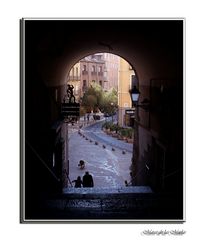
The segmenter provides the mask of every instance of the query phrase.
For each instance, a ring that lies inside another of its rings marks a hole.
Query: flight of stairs
[[[44,218],[56,220],[77,221],[102,221],[111,220],[122,221],[129,220],[127,221],[157,220],[183,220],[183,209],[179,207],[180,204],[182,208],[181,200],[171,194],[159,194],[153,193],[150,187],[146,186],[139,186],[137,187],[104,188],[70,188],[64,189],[63,193],[59,195],[53,196],[49,199],[46,200],[44,207],[44,212],[42,216]]]

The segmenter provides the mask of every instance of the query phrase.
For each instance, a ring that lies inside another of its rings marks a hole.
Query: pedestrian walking
[[[89,123],[90,115],[89,113],[87,116],[87,123]]]
[[[83,176],[83,187],[94,187],[94,183],[93,178],[91,174],[90,175],[88,171],[84,173],[86,174]]]
[[[80,176],[78,176],[77,179],[72,181],[73,182],[75,182],[75,186],[73,187],[77,188],[81,188],[81,187],[83,183]]]

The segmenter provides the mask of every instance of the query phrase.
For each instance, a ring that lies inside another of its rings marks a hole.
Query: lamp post
[[[135,107],[140,107],[147,111],[149,111],[150,106],[150,102],[149,99],[145,98],[141,103],[142,104],[138,104],[140,95],[140,91],[138,90],[136,86],[134,86],[133,89],[132,89],[129,91],[131,96],[132,104]]]
[[[133,89],[129,90],[130,95],[132,103],[132,107],[135,107],[135,113],[134,130],[134,137],[133,152],[132,156],[131,171],[131,177],[132,185],[136,185],[137,179],[136,181],[138,165],[137,159],[138,157],[137,153],[137,150],[139,146],[138,141],[138,118],[137,114],[138,114],[136,106],[138,105],[138,103],[140,92],[137,88],[138,87],[134,86]]]
[[[135,106],[135,115],[134,130],[135,128],[134,135],[134,143],[133,147],[132,164],[132,184],[135,185],[138,183],[141,174],[142,174],[141,170],[139,170],[142,166],[140,161],[138,161],[139,155],[138,151],[139,147],[139,123],[140,119],[138,115],[139,112],[138,109],[140,107],[146,111],[149,111],[150,107],[150,101],[147,99],[145,99],[139,104],[140,91],[139,90],[135,85],[129,92],[131,97],[132,105],[134,108]]]
[[[133,107],[134,106],[137,106],[138,100],[139,100],[140,92],[135,85],[131,91],[130,89],[130,93]]]

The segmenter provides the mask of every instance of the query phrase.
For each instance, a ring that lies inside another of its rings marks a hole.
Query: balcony
[[[97,75],[97,72],[93,71],[91,73],[92,77],[93,76]]]
[[[98,72],[98,76],[103,76],[103,72]]]
[[[83,75],[87,75],[88,73],[88,71],[84,70],[82,72]]]

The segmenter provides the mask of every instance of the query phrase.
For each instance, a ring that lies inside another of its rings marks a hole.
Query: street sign
[[[63,117],[79,117],[80,113],[80,104],[78,103],[62,103],[61,106],[61,112]]]
[[[131,110],[126,110],[126,114],[132,115],[135,114],[135,110],[133,109],[129,109]]]

